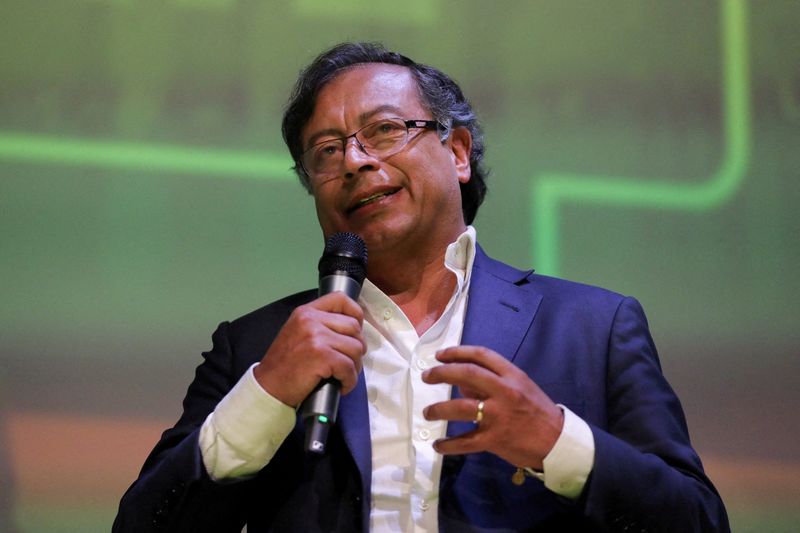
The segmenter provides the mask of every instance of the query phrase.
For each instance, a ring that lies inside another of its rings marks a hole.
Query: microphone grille
[[[318,265],[320,278],[338,273],[346,275],[361,284],[366,277],[367,253],[366,245],[359,235],[347,232],[341,232],[333,235],[327,239],[323,253]]]

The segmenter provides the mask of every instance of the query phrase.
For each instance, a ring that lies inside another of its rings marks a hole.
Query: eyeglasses
[[[406,120],[398,118],[387,118],[369,124],[349,135],[344,137],[326,140],[313,145],[302,154],[300,162],[302,168],[310,178],[316,180],[335,177],[340,170],[343,162],[346,146],[350,138],[354,138],[359,148],[366,154],[382,160],[399,152],[410,140],[409,129],[422,129],[435,130],[447,133],[447,128],[439,122],[434,120]]]

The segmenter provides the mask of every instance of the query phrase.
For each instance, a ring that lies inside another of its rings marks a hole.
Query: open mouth
[[[361,199],[352,205],[347,209],[347,215],[365,206],[392,195],[399,191],[399,187],[398,189],[389,190],[376,193]]]

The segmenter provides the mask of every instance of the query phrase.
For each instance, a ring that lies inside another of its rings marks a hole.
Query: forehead
[[[425,112],[425,108],[420,99],[416,81],[410,70],[402,66],[378,63],[355,65],[344,70],[322,87],[317,96],[313,113],[304,128],[302,136],[304,140],[321,130],[335,130],[344,134],[382,116],[399,116],[403,118],[427,118],[419,114]]]

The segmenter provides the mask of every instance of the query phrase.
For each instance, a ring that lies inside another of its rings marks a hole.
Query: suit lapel
[[[371,490],[371,472],[372,468],[371,455],[370,429],[366,387],[363,370],[360,375],[355,389],[340,399],[339,412],[337,423],[342,433],[347,446],[351,453],[361,475],[363,492],[363,501],[365,505],[369,505],[369,497]]]
[[[461,344],[468,345],[484,346],[513,361],[522,342],[533,321],[542,298],[541,294],[532,291],[526,280],[532,271],[523,272],[491,259],[478,246],[470,281],[469,298]],[[447,434],[451,436],[471,430],[474,426],[469,422],[452,422],[448,424]],[[453,398],[461,397],[458,389],[454,388],[452,394]]]
[[[519,347],[534,318],[542,297],[530,289],[527,281],[530,271],[522,272],[490,259],[478,247],[472,274],[468,304],[461,344],[485,346],[513,361]]]

